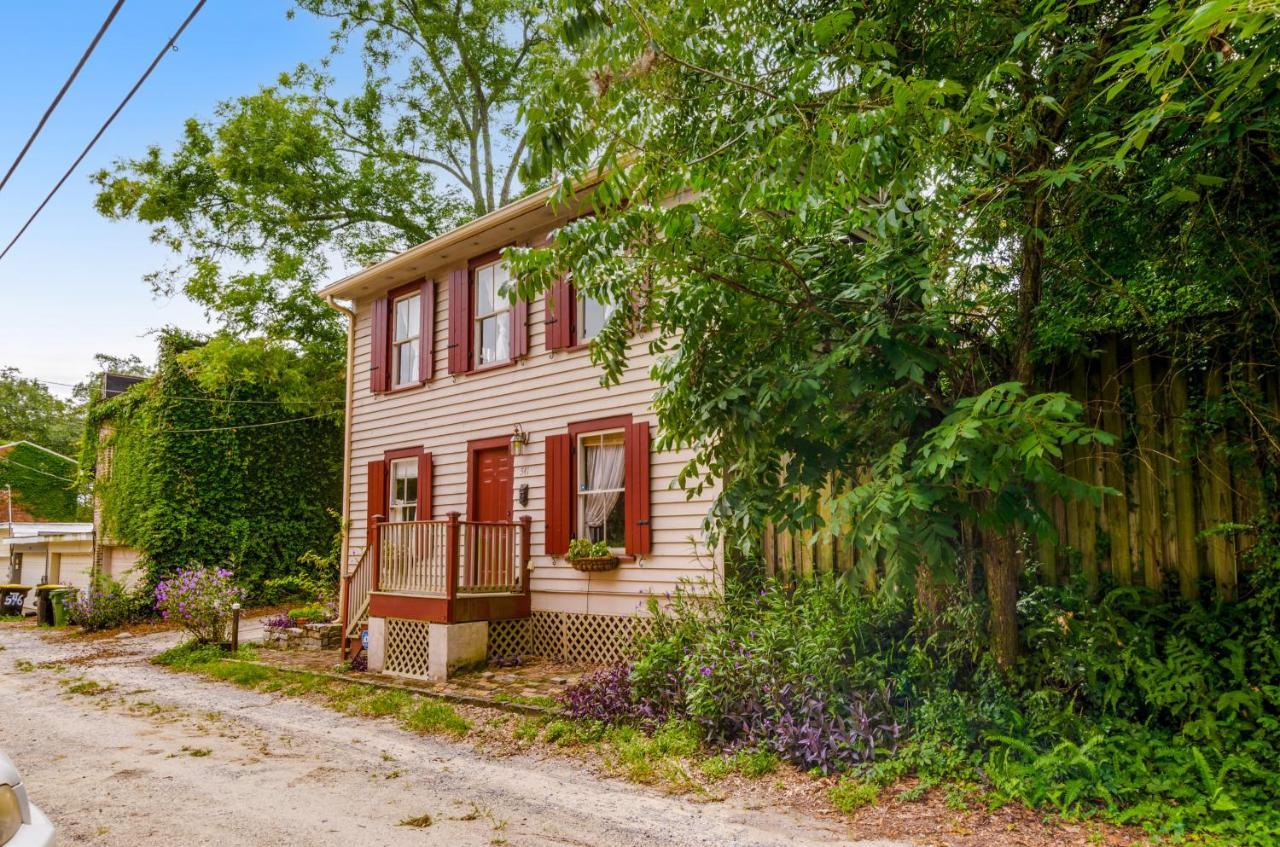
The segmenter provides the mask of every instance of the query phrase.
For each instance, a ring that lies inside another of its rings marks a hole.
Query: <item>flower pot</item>
[[[573,568],[581,572],[602,572],[616,569],[620,563],[618,557],[612,556],[588,557],[571,558],[567,560]]]
[[[297,618],[293,618],[294,626],[301,628],[306,627],[311,621],[311,619],[307,617],[299,617]]]

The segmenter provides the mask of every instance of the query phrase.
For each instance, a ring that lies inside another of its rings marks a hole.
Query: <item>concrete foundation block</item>
[[[434,681],[445,681],[454,673],[465,668],[481,665],[487,660],[488,622],[478,621],[465,623],[449,624],[430,623],[429,628],[428,651],[428,678]]]
[[[385,665],[386,631],[386,618],[370,617],[368,621],[368,638],[367,659],[369,671],[380,673],[384,670]]]

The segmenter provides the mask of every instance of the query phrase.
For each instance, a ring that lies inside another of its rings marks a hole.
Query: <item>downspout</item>
[[[351,483],[352,424],[353,414],[353,385],[356,315],[354,311],[336,302],[332,295],[326,295],[323,300],[331,308],[348,317],[347,350],[345,384],[345,401],[342,514],[341,574],[346,578],[350,564],[349,531]]]

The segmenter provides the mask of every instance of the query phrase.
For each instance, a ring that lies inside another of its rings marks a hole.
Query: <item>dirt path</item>
[[[0,628],[0,749],[16,760],[34,797],[60,828],[60,843],[104,845],[378,845],[607,845],[613,847],[672,845],[858,845],[888,847],[902,842],[845,840],[833,823],[736,802],[697,803],[590,774],[570,761],[529,756],[491,758],[467,745],[407,733],[390,722],[348,718],[313,703],[267,695],[169,672],[147,663],[147,658],[177,640],[173,633],[95,642],[15,628]],[[78,676],[112,687],[106,693],[72,694],[68,681]],[[427,814],[431,826],[417,829],[399,822]],[[35,663],[36,669],[20,671],[23,662]],[[63,662],[65,671],[46,666]]]

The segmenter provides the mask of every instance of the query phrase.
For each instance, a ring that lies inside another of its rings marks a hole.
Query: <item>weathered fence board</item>
[[[1206,412],[1224,397],[1239,400],[1240,374],[1232,386],[1223,363],[1193,366],[1111,339],[1102,341],[1097,357],[1070,362],[1047,381],[1050,387],[1068,392],[1083,404],[1089,423],[1113,436],[1113,445],[1066,445],[1062,466],[1070,475],[1119,492],[1104,497],[1101,506],[1039,494],[1038,503],[1056,529],[1057,537],[1038,538],[1035,546],[1045,581],[1060,582],[1073,572],[1082,572],[1093,587],[1104,573],[1118,585],[1175,586],[1185,597],[1195,597],[1201,579],[1212,583],[1223,597],[1235,597],[1244,554],[1257,539],[1253,528],[1269,505],[1263,488],[1267,476],[1275,474],[1274,456],[1280,451],[1274,440],[1280,415],[1280,382],[1275,371],[1249,366],[1243,379],[1253,396],[1263,399],[1241,420],[1219,427]],[[873,590],[880,572],[874,563],[861,562],[847,539],[769,530],[761,547],[766,572],[787,578],[832,572],[854,572]]]

